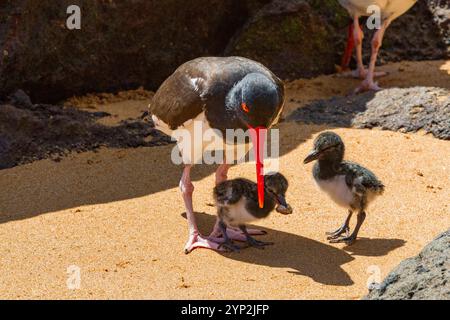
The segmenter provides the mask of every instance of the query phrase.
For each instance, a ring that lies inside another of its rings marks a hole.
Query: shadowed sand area
[[[1,195],[0,256],[0,285],[2,298],[265,298],[321,298],[356,299],[366,294],[367,268],[376,264],[385,275],[404,258],[414,255],[437,234],[450,226],[450,211],[448,206],[449,162],[450,144],[429,136],[411,135],[374,130],[337,129],[347,143],[348,158],[357,160],[375,171],[387,186],[386,194],[373,204],[360,234],[362,238],[353,247],[326,243],[324,232],[337,228],[345,217],[345,210],[338,208],[316,189],[310,174],[311,167],[302,165],[301,160],[310,148],[313,137],[305,132],[316,134],[322,128],[291,123],[281,124],[283,147],[292,150],[283,156],[281,170],[292,183],[287,197],[295,212],[290,216],[274,215],[258,224],[270,232],[263,238],[277,243],[265,250],[246,249],[239,253],[221,254],[205,250],[197,250],[186,256],[182,252],[187,233],[187,226],[182,214],[184,210],[176,185],[181,171],[167,160],[171,146],[122,150],[103,149],[98,152],[72,155],[58,163],[46,160],[0,172]],[[196,177],[194,201],[201,229],[205,232],[211,229],[214,222],[211,191],[215,181],[210,168],[200,166],[195,169]],[[81,290],[71,291],[66,288],[66,268],[71,265],[80,266],[82,274]],[[241,176],[252,178],[255,170],[249,163],[230,169],[230,178]],[[306,140],[297,141],[299,129],[305,133]]]
[[[346,142],[348,159],[357,161],[373,170],[386,185],[386,192],[370,207],[358,241],[352,247],[327,243],[325,233],[341,225],[346,215],[345,210],[336,206],[315,187],[311,175],[311,165],[303,165],[302,160],[309,150],[316,135],[327,127],[284,122],[279,126],[281,137],[281,170],[291,182],[287,200],[295,210],[293,215],[285,216],[274,213],[267,219],[256,224],[269,232],[263,238],[276,244],[263,250],[248,248],[239,253],[219,253],[199,249],[186,256],[182,251],[187,237],[187,224],[183,215],[184,207],[177,187],[182,168],[170,163],[171,146],[131,149],[109,149],[70,155],[58,163],[46,160],[0,171],[0,298],[57,298],[220,299],[360,299],[366,292],[370,266],[379,266],[382,278],[403,259],[415,255],[438,234],[450,226],[449,190],[450,178],[450,143],[424,134],[405,134],[378,130],[334,129]],[[211,230],[215,217],[211,205],[214,182],[213,167],[199,166],[194,168],[194,204],[201,230],[206,233]],[[73,291],[67,288],[67,267],[75,265],[81,268],[81,289]],[[254,180],[254,165],[244,164],[231,168],[229,178],[246,177]],[[290,88],[289,96],[302,94]]]

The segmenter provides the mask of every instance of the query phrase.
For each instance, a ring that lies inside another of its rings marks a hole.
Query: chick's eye
[[[249,107],[245,104],[247,103],[242,103],[241,106],[243,111],[247,113],[251,112],[250,111]]]

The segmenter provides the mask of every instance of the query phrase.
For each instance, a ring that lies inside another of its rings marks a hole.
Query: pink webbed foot
[[[360,79],[364,79],[367,77],[368,71],[367,69],[362,70],[354,69],[356,70],[351,70],[339,73],[338,76],[338,77],[349,78]],[[389,75],[389,72],[384,72],[380,71],[374,73],[374,78],[383,77]]]
[[[219,251],[223,251],[223,250],[220,246],[221,244],[220,239],[216,238],[206,238],[201,235],[197,233],[194,233],[194,234],[190,236],[185,246],[184,250],[185,254],[188,254],[194,250],[198,248],[210,249],[212,250]]]
[[[234,228],[229,227],[228,229],[227,227],[227,234],[229,238],[236,241],[244,242],[248,241],[246,236],[240,229]],[[211,234],[208,238],[210,240],[219,243],[225,242],[222,233],[219,231],[217,231],[212,233]],[[266,231],[257,229],[247,229],[248,234],[251,235],[266,235],[267,233]]]
[[[380,88],[377,82],[373,82],[366,80],[355,90],[354,94],[355,93],[356,94],[368,91],[378,91],[382,90],[381,86]]]
[[[226,232],[229,239],[243,242],[246,241],[246,236],[239,230],[228,228]],[[225,242],[222,232],[213,232],[208,238],[208,240],[221,244]]]
[[[246,237],[242,231],[232,228],[228,228],[227,230],[227,234],[230,239],[243,242],[246,241]]]
[[[355,70],[351,72],[351,76],[356,79],[364,79],[367,77],[368,71],[369,70],[365,69],[361,71],[357,70]],[[380,72],[374,72],[374,78],[383,77],[387,76],[390,73],[386,72],[378,71]]]
[[[267,233],[266,231],[258,229],[255,229],[247,228],[247,233],[250,235],[256,236],[261,235],[266,235]],[[232,230],[233,234],[239,234],[243,235],[244,234],[239,228],[231,227],[226,230]]]
[[[267,233],[266,231],[258,229],[254,229],[248,228],[247,231],[249,235],[266,235]]]

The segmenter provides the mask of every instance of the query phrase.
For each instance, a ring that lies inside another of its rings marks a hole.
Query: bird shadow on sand
[[[113,148],[86,156],[76,156],[72,158],[64,158],[59,162],[38,161],[31,167],[22,166],[0,171],[0,224],[13,221],[31,218],[42,214],[89,205],[102,204],[148,196],[166,190],[178,187],[183,166],[172,164],[171,157],[172,146],[164,146],[122,151]],[[373,99],[374,93],[365,93],[349,100],[345,97],[336,97],[332,99],[315,101],[293,112],[286,122],[280,124],[280,156],[290,153],[304,143],[311,143],[311,139],[317,132],[338,127],[350,127],[355,115],[366,110],[368,101]],[[201,165],[194,167],[192,178],[194,183],[214,174],[216,166]],[[446,71],[440,70],[441,66],[435,65],[432,72],[439,74],[438,80],[416,79],[411,82],[424,81],[421,85],[435,86],[449,78]],[[194,200],[197,192],[211,192],[213,185],[210,190],[195,189]],[[233,178],[233,168],[229,175]],[[182,201],[180,196],[175,201]],[[366,251],[374,250],[368,247]],[[34,170],[31,175],[29,170]]]
[[[373,239],[369,238],[358,238],[356,242],[353,245],[344,247],[343,250],[350,253],[354,256],[366,256],[375,257],[387,255],[390,252],[405,245],[406,241],[401,239],[387,239],[377,238]]]
[[[287,273],[309,277],[316,282],[327,285],[349,286],[355,283],[341,266],[355,259],[350,254],[345,251],[330,245],[319,242],[299,235],[268,228],[257,227],[266,231],[268,234],[257,238],[275,242],[274,246],[269,246],[264,249],[246,248],[244,244],[236,242],[238,245],[244,247],[240,252],[219,252],[226,258],[247,263],[266,266],[273,268],[285,268]],[[200,230],[203,234],[208,234],[212,229],[216,220],[216,216],[203,213],[196,213],[197,222]],[[185,217],[184,212],[181,216]]]
[[[26,219],[43,214],[88,205],[101,204],[147,196],[166,190],[178,187],[183,168],[181,165],[175,165],[171,160],[172,145],[163,147],[141,148],[125,151],[110,149],[91,154],[86,157],[78,156],[63,159],[59,162],[39,161],[33,164],[34,174],[30,176],[28,168],[18,167],[6,170],[0,170],[0,185],[4,188],[0,194],[0,224],[12,221]],[[280,127],[280,156],[290,152],[310,139],[317,132],[325,129],[325,126],[295,124],[295,135]],[[198,181],[214,174],[218,165],[197,165],[193,168],[191,177],[194,184]],[[210,190],[195,189],[194,200],[198,192],[212,192],[213,184]],[[288,141],[284,142],[286,133],[290,135]],[[181,195],[174,200],[182,202]],[[233,176],[233,167],[229,174]]]

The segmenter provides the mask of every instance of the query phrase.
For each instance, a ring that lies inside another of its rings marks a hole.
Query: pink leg
[[[358,77],[364,78],[365,74],[365,68],[363,63],[362,48],[362,44],[364,36],[364,34],[359,23],[359,17],[355,15],[354,20],[354,29],[353,33],[354,41],[356,47],[357,69],[354,75]]]
[[[354,78],[364,79],[368,76],[368,71],[365,67],[363,62],[362,47],[364,36],[364,34],[360,24],[359,23],[359,17],[355,15],[354,19],[353,40],[356,47],[356,51],[357,69],[353,71],[351,71],[349,75]],[[387,75],[387,72],[374,72],[374,77],[379,77]],[[348,76],[347,72],[344,76]]]
[[[217,185],[227,180],[228,176],[227,176],[230,165],[225,163],[226,164],[221,164],[216,171],[215,178],[216,176],[216,185]],[[219,226],[219,220],[217,217],[213,230],[209,236],[208,239],[213,239],[217,241],[218,239],[222,239],[223,242],[222,233]]]
[[[379,30],[375,34],[372,41],[372,50],[370,63],[368,72],[366,78],[361,85],[356,91],[356,93],[364,91],[370,91],[368,90],[378,91],[382,89],[374,82],[374,78],[376,74],[375,71],[376,63],[379,51],[382,44],[383,38],[386,30],[390,23],[390,21],[388,20],[383,23],[383,24]]]
[[[219,248],[219,244],[200,235],[197,226],[193,209],[193,205],[192,196],[194,189],[193,185],[190,178],[190,171],[192,167],[191,165],[187,165],[184,169],[182,177],[180,183],[180,187],[185,205],[189,229],[189,237],[184,249],[186,254],[197,248],[204,248],[216,250],[220,250]]]
[[[228,171],[231,166],[232,165],[226,164],[221,164],[216,171],[215,178],[216,176],[216,185],[217,185],[227,180],[228,178],[227,173],[228,175]]]

